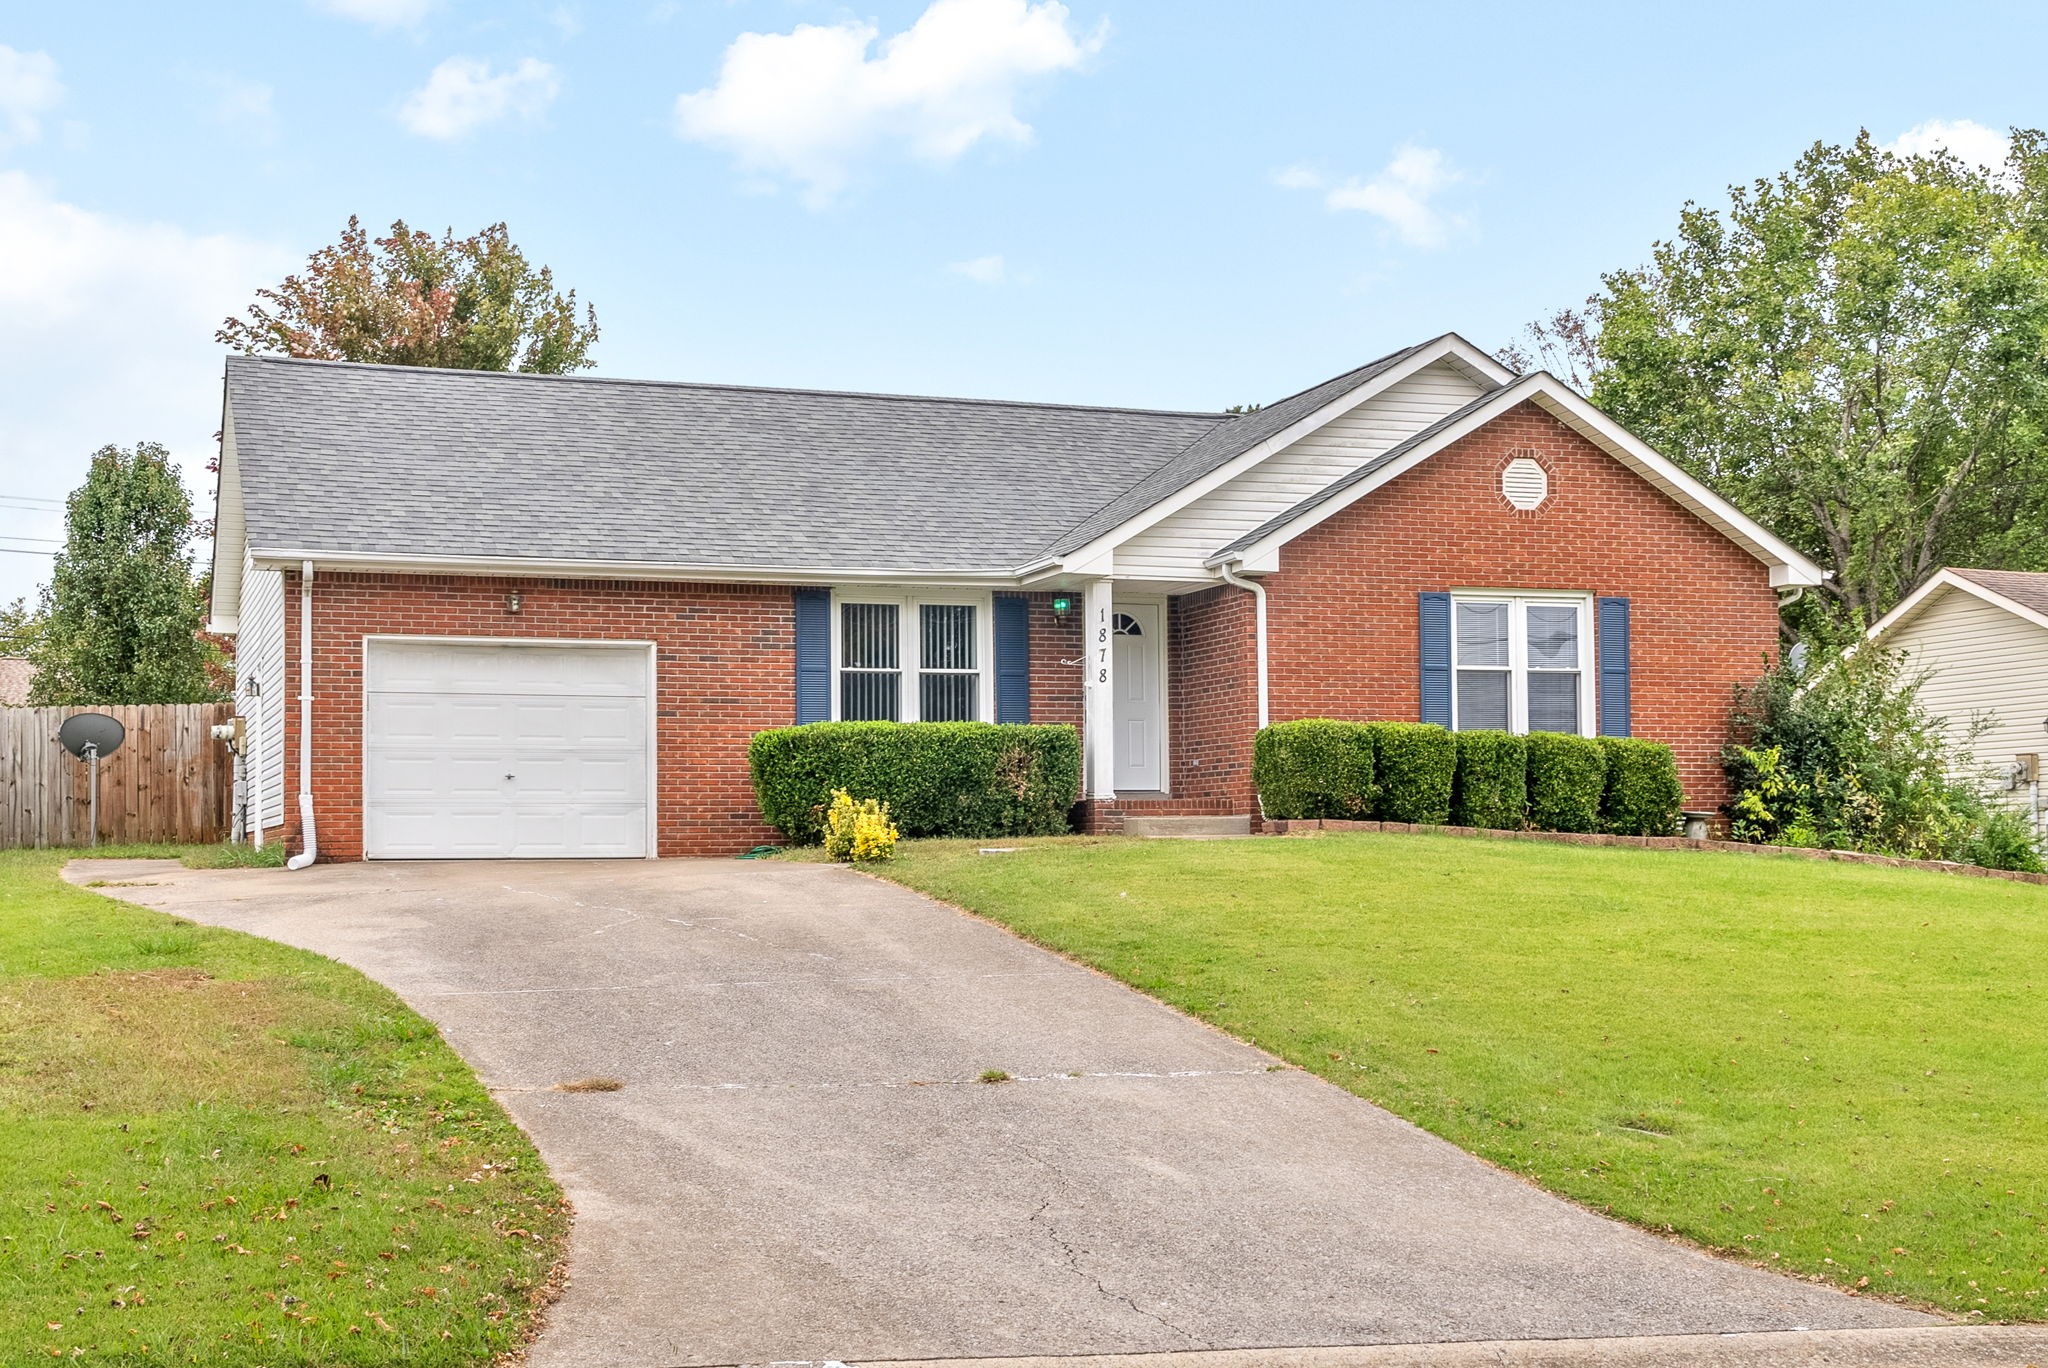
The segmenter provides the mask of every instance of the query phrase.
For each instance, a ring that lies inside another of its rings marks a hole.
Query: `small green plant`
[[[995,1067],[983,1071],[978,1077],[978,1081],[985,1084],[997,1084],[1010,1081],[1012,1076],[1006,1071]]]
[[[1527,798],[1527,750],[1524,738],[1503,731],[1473,730],[1456,733],[1457,754],[1451,820],[1453,825],[1493,829],[1518,829],[1525,825]]]
[[[844,789],[834,790],[826,817],[825,852],[834,860],[863,863],[892,859],[900,833],[890,819],[888,805],[872,798],[856,801]]]

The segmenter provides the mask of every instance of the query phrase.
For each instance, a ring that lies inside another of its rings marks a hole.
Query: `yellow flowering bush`
[[[825,817],[824,848],[831,859],[858,863],[887,860],[893,857],[899,833],[891,820],[888,805],[873,799],[855,801],[845,789],[835,789]]]

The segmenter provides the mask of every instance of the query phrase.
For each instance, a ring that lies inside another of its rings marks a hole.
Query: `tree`
[[[18,597],[10,604],[0,605],[0,657],[18,657],[28,655],[42,631],[43,622],[39,611],[30,607],[26,598]]]
[[[1867,625],[1945,563],[2048,568],[2048,151],[2040,131],[2015,130],[2004,168],[1975,168],[1944,152],[1904,157],[1874,146],[1866,132],[1845,148],[1816,144],[1786,174],[1732,190],[1725,211],[1686,205],[1675,238],[1654,245],[1650,265],[1608,274],[1595,297],[1526,330],[1527,347],[1503,355],[1513,365],[1543,364],[1590,382],[1597,403],[1834,573],[1820,602],[1846,624]]]
[[[586,306],[579,321],[575,291],[557,293],[549,267],[532,268],[501,222],[459,241],[450,229],[440,240],[395,221],[388,236],[372,240],[353,215],[337,244],[312,253],[304,272],[287,277],[277,289],[260,289],[245,318],[227,318],[215,339],[241,352],[445,368],[559,374],[587,368],[598,331],[594,310]]]
[[[210,648],[201,640],[203,600],[188,557],[194,531],[190,497],[166,449],[154,443],[140,443],[131,451],[109,446],[94,454],[86,482],[68,498],[66,512],[66,537],[40,605],[41,631],[29,647],[36,670],[29,702],[38,705],[175,703],[209,701],[221,695],[209,676]]]

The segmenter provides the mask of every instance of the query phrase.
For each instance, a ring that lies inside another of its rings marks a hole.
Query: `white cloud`
[[[446,140],[460,138],[485,125],[513,117],[529,122],[538,118],[559,94],[560,81],[553,66],[529,56],[503,74],[493,74],[490,65],[479,58],[451,57],[436,67],[423,87],[408,99],[400,112],[401,121],[415,134]]]
[[[1973,164],[1994,171],[2003,171],[2009,150],[2009,140],[2006,134],[1966,119],[1953,121],[1935,119],[1924,122],[1906,131],[1890,143],[1883,145],[1884,149],[1901,156],[1926,155],[1946,149],[1966,164]]]
[[[1379,219],[1404,242],[1419,247],[1441,247],[1463,220],[1444,211],[1435,202],[1443,191],[1465,179],[1439,150],[1410,144],[1400,147],[1386,167],[1368,181],[1354,176],[1334,185],[1313,168],[1297,164],[1274,174],[1274,182],[1284,189],[1324,191],[1324,205],[1330,211],[1367,213]]]
[[[436,0],[315,0],[316,7],[338,16],[367,23],[380,28],[417,26],[435,5]]]
[[[247,307],[257,287],[277,282],[296,262],[274,245],[236,236],[195,234],[175,226],[116,217],[62,201],[45,184],[17,171],[0,171],[0,257],[10,268],[0,272],[0,371],[9,377],[10,401],[0,407],[0,486],[19,495],[58,500],[82,479],[90,453],[105,444],[160,440],[179,458],[197,501],[206,504],[213,486],[206,471],[220,417],[221,350],[211,337],[224,318]],[[50,567],[46,557],[0,554],[0,603],[31,592]],[[61,537],[60,512],[30,523],[12,519],[0,531],[29,537]]]
[[[1006,268],[1004,258],[997,253],[949,264],[947,270],[980,284],[989,285],[1002,284],[1006,278]]]
[[[64,93],[56,62],[45,52],[21,52],[0,43],[0,149],[12,144],[36,141],[41,131],[40,116],[56,105]]]
[[[1024,144],[1034,135],[1018,111],[1021,89],[1030,80],[1077,68],[1103,44],[1106,27],[1084,36],[1070,28],[1068,9],[1056,0],[934,0],[910,28],[876,43],[881,33],[873,24],[849,20],[832,26],[801,25],[788,33],[742,33],[725,51],[716,85],[677,97],[676,130],[683,139],[729,148],[748,170],[785,176],[802,184],[813,207],[824,204],[846,185],[856,160],[877,146],[893,143],[932,163],[950,162],[984,139]]]

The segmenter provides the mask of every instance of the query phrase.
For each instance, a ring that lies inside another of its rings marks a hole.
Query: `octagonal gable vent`
[[[1526,511],[1537,509],[1547,498],[1549,493],[1549,480],[1547,472],[1539,462],[1527,457],[1516,457],[1503,468],[1501,479],[1502,494],[1514,508]]]

